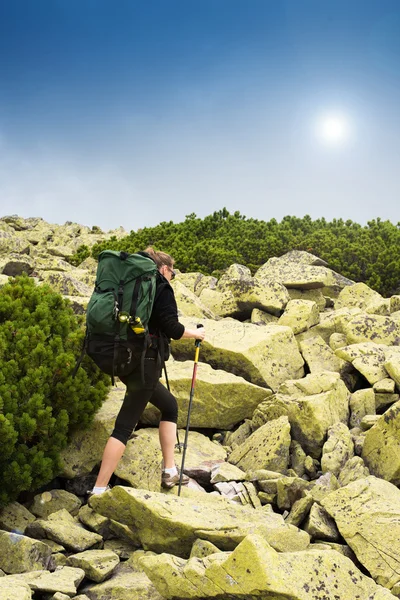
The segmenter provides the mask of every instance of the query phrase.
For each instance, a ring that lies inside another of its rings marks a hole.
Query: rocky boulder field
[[[320,259],[306,252],[294,251],[268,261],[253,275],[244,265],[232,264],[220,279],[198,273],[180,273],[173,283],[182,322],[194,328],[200,320],[206,327],[206,339],[201,348],[185,467],[191,481],[178,498],[177,490],[163,491],[160,486],[161,453],[158,441],[158,411],[149,404],[116,471],[111,490],[87,501],[86,491],[93,485],[104,447],[123,399],[125,387],[120,383],[111,389],[90,430],[77,433],[63,455],[63,471],[46,489],[38,490],[30,502],[14,502],[0,511],[0,600],[160,600],[164,599],[273,600],[384,600],[400,596],[400,295],[385,298],[362,283],[355,283],[334,272]],[[94,285],[96,263],[91,257],[75,268],[66,261],[80,247],[127,234],[121,229],[105,233],[73,223],[52,226],[41,219],[12,216],[0,219],[0,286],[13,276],[26,272],[39,284],[47,282],[70,301],[75,312],[83,314]],[[193,339],[173,342],[168,374],[171,389],[179,401],[179,438],[184,439],[194,355]],[[178,465],[182,455],[176,451]]]

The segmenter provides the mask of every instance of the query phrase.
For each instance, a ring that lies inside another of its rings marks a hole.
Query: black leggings
[[[128,376],[121,379],[127,388],[122,406],[117,416],[114,429],[111,436],[126,444],[137,424],[148,402],[150,402],[161,411],[161,421],[166,421],[177,423],[178,411],[177,401],[170,391],[158,381],[162,372],[157,364],[154,354],[151,350],[145,358],[145,366],[144,371],[146,384],[143,384],[140,366],[136,369]]]

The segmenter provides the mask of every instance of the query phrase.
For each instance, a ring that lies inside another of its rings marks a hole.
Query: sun
[[[326,144],[333,145],[337,145],[342,144],[348,140],[350,132],[350,128],[348,119],[344,115],[331,113],[332,114],[324,114],[318,119],[316,127],[316,132],[319,139]]]

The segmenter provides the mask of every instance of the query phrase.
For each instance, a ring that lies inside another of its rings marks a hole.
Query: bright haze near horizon
[[[200,218],[224,207],[248,217],[279,220],[286,215],[350,219],[362,224],[375,217],[399,222],[400,171],[400,0],[149,0],[145,2],[134,0],[1,0],[0,11],[0,215],[17,214],[24,217],[39,216],[52,223],[76,222],[109,230],[122,225],[128,230],[172,220],[177,223],[194,211]]]

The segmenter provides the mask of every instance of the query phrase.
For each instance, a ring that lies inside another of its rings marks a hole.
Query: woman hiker
[[[158,350],[150,347],[147,351],[145,362],[145,383],[143,383],[140,365],[127,377],[121,379],[127,388],[123,403],[116,420],[114,429],[105,447],[99,473],[94,487],[89,495],[98,495],[109,489],[108,483],[124,452],[128,440],[136,426],[148,402],[150,402],[162,412],[159,427],[159,436],[163,459],[163,467],[161,477],[161,485],[165,488],[171,488],[179,482],[180,474],[174,459],[174,453],[177,428],[178,407],[176,399],[167,388],[163,386],[159,380],[161,375],[161,362],[156,360]],[[149,322],[149,334],[155,336],[164,336],[166,350],[171,338],[177,340],[183,338],[191,338],[203,341],[205,336],[205,328],[187,329],[178,320],[176,300],[170,282],[175,277],[174,262],[171,256],[163,252],[155,251],[150,247],[143,251],[157,264],[156,292],[151,316]],[[182,474],[182,484],[187,485],[190,478]]]

